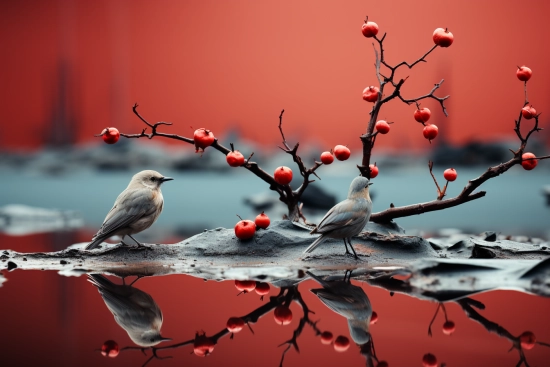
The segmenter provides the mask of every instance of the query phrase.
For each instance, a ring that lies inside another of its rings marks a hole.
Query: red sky
[[[134,102],[140,102],[140,111],[151,121],[172,121],[176,125],[164,130],[189,136],[193,133],[189,126],[211,128],[217,135],[237,127],[246,138],[274,145],[280,141],[277,128],[279,110],[285,109],[285,129],[288,136],[307,141],[321,141],[329,148],[337,144],[359,147],[359,135],[365,130],[370,104],[361,99],[362,89],[376,83],[372,41],[362,36],[360,29],[366,14],[388,34],[385,44],[387,59],[390,63],[415,60],[431,47],[433,29],[447,26],[456,39],[449,49],[436,49],[427,62],[399,75],[410,76],[402,91],[407,99],[428,92],[436,81],[446,79],[441,94],[452,94],[448,104],[450,117],[445,119],[435,100],[423,103],[433,111],[432,119],[440,128],[440,135],[454,143],[461,143],[473,138],[494,139],[507,135],[513,137],[513,122],[523,104],[523,86],[515,77],[516,65],[526,65],[533,69],[533,77],[529,83],[529,99],[539,112],[547,111],[550,83],[547,17],[550,12],[550,3],[543,1],[368,1],[350,0],[345,3],[325,0],[295,1],[172,1],[120,0],[114,1],[28,0],[0,2],[0,44],[2,48],[0,75],[3,127],[0,146],[11,148],[35,148],[43,141],[58,95],[59,65],[66,64],[69,78],[66,103],[72,106],[70,112],[80,142],[89,141],[106,126],[115,126],[128,133],[137,133],[143,127],[130,111]],[[395,101],[383,107],[380,117],[395,122],[390,133],[377,141],[379,147],[426,147],[420,127],[412,118],[414,107]]]

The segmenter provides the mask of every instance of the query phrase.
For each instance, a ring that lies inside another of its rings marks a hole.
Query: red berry
[[[347,160],[350,156],[351,153],[349,149],[345,146],[341,145],[338,145],[334,147],[333,151],[336,158],[341,161]]]
[[[432,354],[430,353],[428,353],[424,355],[422,359],[423,365],[425,367],[436,367],[438,366],[437,362],[437,358]]]
[[[387,134],[390,130],[390,125],[384,120],[380,120],[375,123],[375,128],[379,133],[383,134]]]
[[[388,362],[384,361],[380,361],[376,366],[377,367],[389,367],[389,366]]]
[[[248,293],[253,291],[256,287],[256,282],[251,280],[239,281],[241,280],[235,280],[235,285],[237,289],[241,292]]]
[[[378,99],[379,88],[374,86],[369,86],[363,90],[363,98],[365,101],[372,102],[376,102]]]
[[[119,353],[119,347],[117,343],[112,340],[108,340],[102,344],[101,353],[103,356],[107,356],[113,358],[117,357]]]
[[[416,121],[421,123],[425,123],[429,120],[431,116],[431,112],[428,108],[424,107],[425,108],[416,109],[414,113],[414,117]]]
[[[204,334],[200,336],[197,332],[194,342],[194,351],[195,355],[203,357],[208,355],[212,353],[215,345],[214,341],[210,338],[205,336]]]
[[[226,327],[228,331],[233,333],[237,333],[242,330],[245,324],[243,320],[241,318],[237,317],[233,317],[229,318],[226,324]]]
[[[535,334],[529,331],[526,331],[521,334],[519,338],[520,338],[520,343],[522,348],[528,350],[532,349],[535,345],[536,343],[536,339]]]
[[[453,42],[454,38],[453,34],[446,29],[440,28],[438,28],[434,31],[433,36],[433,40],[435,44],[441,47],[449,47]]]
[[[446,180],[451,182],[456,180],[457,176],[457,173],[455,169],[454,168],[450,168],[445,170],[443,175]]]
[[[529,68],[525,66],[520,66],[522,67],[518,67],[517,74],[516,72],[517,78],[521,81],[527,81],[531,78],[532,74],[532,70]]]
[[[522,116],[526,119],[531,119],[537,115],[536,110],[531,106],[526,106],[522,108]]]
[[[445,335],[451,335],[455,330],[455,323],[452,321],[446,321],[443,325],[442,330]]]
[[[327,345],[332,343],[333,338],[333,334],[329,331],[325,331],[321,333],[321,343]]]
[[[275,308],[274,313],[274,318],[276,323],[282,325],[287,325],[291,323],[292,319],[292,313],[290,309],[288,307],[284,306],[279,306]]]
[[[102,138],[105,143],[110,144],[115,144],[119,139],[120,135],[119,130],[113,127],[109,127],[104,129],[101,133]]]
[[[438,134],[438,129],[436,125],[431,124],[424,126],[423,133],[424,137],[430,141],[434,139]]]
[[[200,150],[204,151],[205,148],[213,144],[215,138],[212,132],[211,131],[204,128],[200,128],[194,131],[194,143],[196,148],[196,152],[199,152]]]
[[[292,175],[293,177],[292,171],[291,169],[285,166],[280,166],[275,170],[274,174],[274,178],[276,182],[282,185],[286,185],[290,183],[292,180]]]
[[[376,312],[374,311],[373,310],[370,321],[370,325],[371,325],[375,324],[378,320],[378,316]]]
[[[321,160],[323,164],[327,165],[331,164],[334,160],[334,157],[331,152],[327,151],[326,151],[321,154]]]
[[[245,159],[243,155],[238,151],[230,151],[226,156],[226,160],[228,164],[232,167],[238,167],[244,164]]]
[[[372,179],[376,177],[378,175],[379,171],[378,167],[375,165],[371,164],[369,165],[370,171],[370,178]]]
[[[255,219],[255,223],[257,227],[264,229],[265,229],[269,226],[270,222],[270,218],[263,212],[262,213],[258,215]]]
[[[270,293],[270,285],[267,283],[261,282],[257,282],[256,285],[255,291],[258,295],[263,296],[264,296]]]
[[[239,239],[243,239],[243,240],[252,238],[254,236],[256,229],[256,224],[250,220],[241,220],[236,224],[234,228],[235,234]]]
[[[528,159],[537,157],[532,153],[528,152],[522,155],[522,159],[524,159],[521,163],[522,167],[526,170],[531,170],[535,168],[538,164],[538,160],[536,159]],[[529,160],[524,160],[527,159]]]
[[[337,337],[334,342],[334,349],[339,352],[343,352],[347,350],[350,346],[350,342],[348,338],[344,336],[341,335]]]
[[[366,21],[362,26],[362,34],[366,37],[370,38],[376,36],[379,30],[379,29],[378,25],[374,22],[370,21]]]

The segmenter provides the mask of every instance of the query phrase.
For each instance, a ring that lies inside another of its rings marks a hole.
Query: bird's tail
[[[323,235],[321,235],[303,252],[305,253],[309,253],[311,252],[325,240],[327,238]]]
[[[95,286],[99,289],[110,289],[113,284],[111,281],[102,275],[98,274],[88,274],[88,281],[89,281]]]
[[[105,240],[107,238],[100,236],[96,237],[94,237],[90,243],[85,247],[85,250],[90,250],[95,248]]]

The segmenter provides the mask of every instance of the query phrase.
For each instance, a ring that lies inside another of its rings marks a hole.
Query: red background
[[[513,122],[523,104],[523,85],[515,78],[516,65],[527,65],[534,71],[529,86],[530,100],[540,113],[547,109],[550,84],[547,17],[550,12],[550,2],[536,0],[514,1],[367,1],[353,0],[342,2],[314,0],[304,1],[175,1],[119,0],[115,1],[27,0],[0,2],[0,44],[2,48],[0,75],[3,127],[0,145],[9,148],[35,148],[43,144],[52,120],[62,111],[79,143],[90,140],[106,126],[116,126],[128,133],[140,132],[142,125],[130,111],[135,101],[141,104],[141,112],[152,121],[172,121],[177,125],[164,130],[189,136],[193,133],[189,126],[211,128],[218,136],[229,129],[239,129],[246,138],[274,145],[280,141],[277,125],[279,112],[284,107],[287,135],[310,141],[320,141],[329,148],[337,144],[359,147],[358,135],[365,130],[370,104],[360,99],[363,88],[376,83],[372,41],[359,33],[366,14],[378,24],[381,32],[387,32],[387,60],[391,63],[416,60],[433,45],[432,34],[436,27],[448,27],[456,41],[447,49],[436,49],[426,63],[400,73],[402,77],[409,76],[402,93],[408,98],[428,92],[436,81],[446,79],[440,94],[452,94],[448,106],[450,117],[445,119],[435,100],[423,103],[434,112],[433,122],[440,126],[440,135],[453,143],[462,143],[472,138],[489,140],[512,135]],[[391,133],[378,140],[377,146],[415,148],[429,146],[421,136],[421,126],[412,119],[414,107],[395,101],[382,109],[380,117],[396,122]]]

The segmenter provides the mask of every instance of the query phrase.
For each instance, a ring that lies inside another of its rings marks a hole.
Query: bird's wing
[[[93,238],[108,237],[115,233],[118,229],[123,228],[144,216],[151,215],[158,209],[154,200],[151,199],[152,194],[151,190],[147,188],[139,189],[125,190],[117,199],[116,203],[106,217],[102,226]]]
[[[346,199],[333,207],[323,218],[316,229],[316,233],[324,233],[346,226],[352,226],[366,219],[368,208],[367,202],[362,200],[350,200]]]

